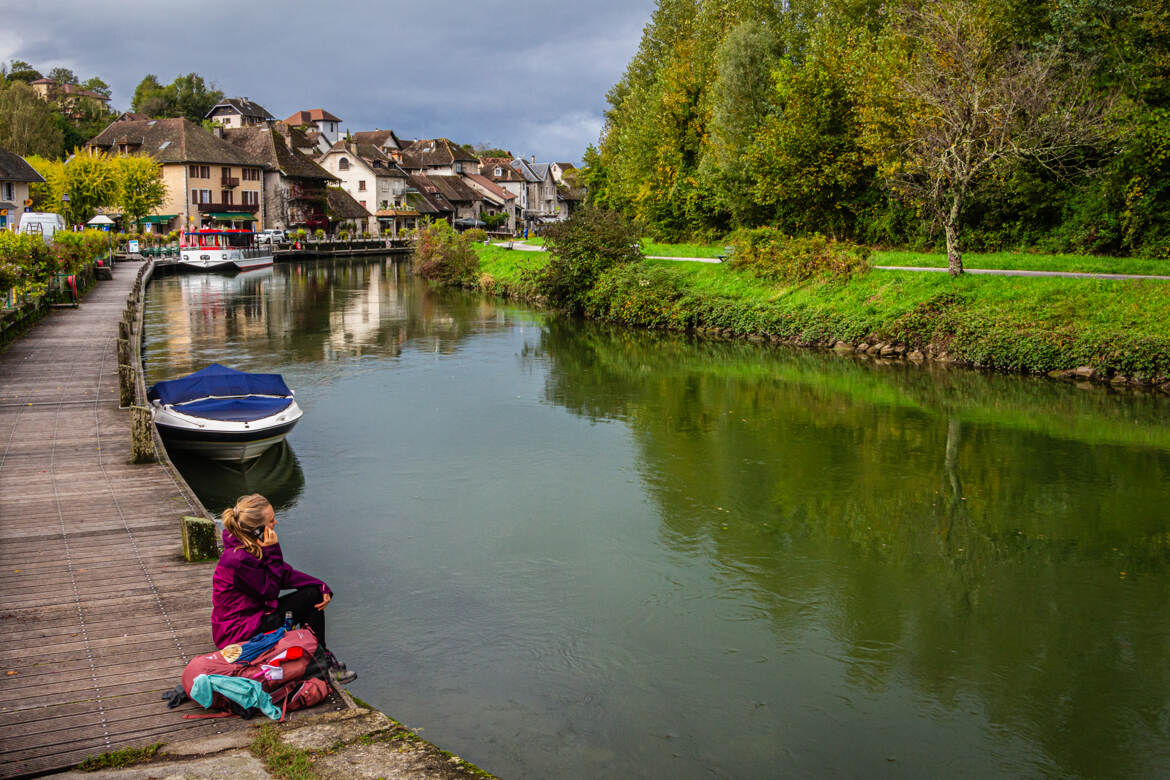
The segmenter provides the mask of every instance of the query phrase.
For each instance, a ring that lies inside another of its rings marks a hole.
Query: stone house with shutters
[[[87,143],[85,148],[99,150],[111,154],[147,154],[160,163],[167,192],[163,205],[142,220],[144,227],[160,233],[175,229],[197,229],[202,227],[253,228],[257,225],[264,206],[263,174],[268,165],[224,140],[222,127],[213,134],[184,118],[115,121]]]
[[[262,206],[259,216],[259,223],[263,228],[316,230],[328,228],[327,188],[337,183],[337,179],[306,156],[289,147],[287,140],[278,128],[265,125],[223,129],[223,138],[251,159],[264,165]]]
[[[30,185],[45,181],[21,156],[0,148],[0,230],[16,228],[30,198]]]
[[[502,214],[506,216],[506,222],[494,229],[514,233],[516,228],[518,207],[518,196],[498,185],[487,177],[481,174],[469,174],[464,176],[466,183],[481,193],[483,200],[483,208],[480,215],[481,219],[486,215],[492,216]]]

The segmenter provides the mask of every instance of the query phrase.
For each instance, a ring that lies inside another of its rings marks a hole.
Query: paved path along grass
[[[1029,277],[1051,277],[1122,280],[1135,280],[1150,279],[1170,281],[1170,275],[1101,273],[1093,272],[1052,271],[1018,269],[991,269],[965,268],[964,272],[969,274]],[[875,270],[917,272],[948,272],[947,267],[874,265]],[[663,256],[647,256],[645,259],[684,262],[721,263],[719,258]],[[547,251],[543,246],[530,245],[517,242],[511,248],[524,251],[539,252]],[[509,247],[507,243],[497,243],[496,246]]]
[[[110,281],[99,282],[78,309],[57,309],[0,355],[0,637],[0,778],[70,766],[91,755],[121,747],[226,730],[223,721],[186,721],[160,701],[161,692],[176,685],[189,657],[213,648],[209,627],[211,564],[188,564],[182,560],[178,518],[195,510],[169,471],[160,464],[130,465],[129,413],[118,408],[116,328],[138,265],[121,264]]]

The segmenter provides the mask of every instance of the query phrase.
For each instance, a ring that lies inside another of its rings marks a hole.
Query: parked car
[[[264,229],[257,234],[256,239],[257,243],[277,243],[285,241],[287,237],[286,231],[279,229]]]
[[[39,212],[22,213],[19,228],[20,233],[41,235],[46,243],[50,242],[55,232],[66,230],[66,225],[62,216],[55,213]]]

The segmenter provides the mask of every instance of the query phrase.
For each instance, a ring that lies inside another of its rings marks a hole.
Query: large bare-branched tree
[[[1029,160],[1059,172],[1075,169],[1086,148],[1106,139],[1111,100],[1090,89],[1090,63],[1070,60],[1058,47],[1028,51],[1003,37],[974,0],[921,0],[897,6],[889,47],[868,88],[872,90],[870,146],[878,152],[880,171],[895,191],[925,208],[944,227],[950,274],[959,275],[963,269],[958,236],[964,208],[975,184],[1015,162]]]

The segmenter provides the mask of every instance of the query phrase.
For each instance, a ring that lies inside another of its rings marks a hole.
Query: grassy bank
[[[799,284],[771,283],[725,265],[648,261],[640,265],[608,272],[589,294],[588,315],[637,327],[699,330],[812,345],[832,346],[837,343],[895,354],[941,360],[1016,372],[1044,373],[1090,367],[1098,377],[1138,383],[1163,383],[1170,380],[1170,282],[969,276],[953,279],[946,275],[909,272],[874,272],[846,281],[816,281]],[[521,269],[547,262],[547,255],[477,246],[488,291],[530,298]]]
[[[1010,252],[993,253],[971,253],[963,256],[964,267],[980,269],[1004,269],[1096,273],[1160,275],[1170,275],[1170,261],[1129,258],[1049,254],[1034,254]],[[876,251],[873,256],[874,265],[947,268],[947,259],[945,253],[921,253],[902,251]]]

